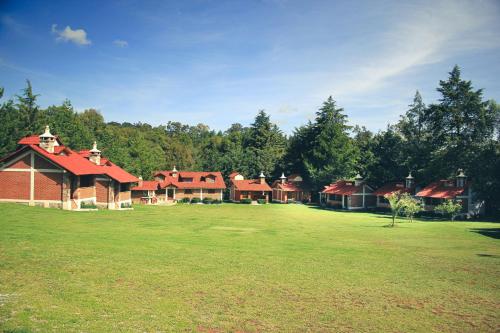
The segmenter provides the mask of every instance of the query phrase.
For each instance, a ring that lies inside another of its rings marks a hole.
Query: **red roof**
[[[32,135],[23,138],[19,140],[18,144],[23,145],[30,145],[32,144],[37,145],[40,143],[38,135]],[[62,144],[60,140],[56,135],[55,137],[57,141],[60,145]]]
[[[242,191],[272,191],[271,187],[265,182],[263,183],[260,182],[260,179],[240,180],[235,180],[233,179],[231,180],[237,190]]]
[[[39,146],[39,136],[31,136],[23,138],[19,142],[19,144],[25,146],[13,154],[15,154],[25,149],[30,148],[48,160],[75,175],[106,175],[115,180],[121,183],[127,183],[139,181],[138,179],[115,164],[104,158],[101,158],[101,164],[97,165],[88,160],[85,156],[85,154],[78,153],[62,145],[56,146],[54,148],[54,153],[50,153]],[[58,143],[61,144],[60,140],[57,139]]]
[[[139,191],[139,190],[143,191],[148,190],[155,190],[159,189],[159,187],[160,183],[157,181],[144,181],[143,180],[142,185],[138,185],[134,187],[131,188],[131,190],[135,190]]]
[[[330,194],[347,195],[351,195],[354,193],[363,191],[362,190],[362,186],[364,185],[357,186],[353,185],[356,183],[353,181],[340,180],[328,186],[325,186],[325,189],[321,192],[324,193]]]
[[[286,192],[288,192],[309,191],[311,189],[306,188],[301,182],[289,182],[281,183],[281,181],[280,180],[276,180],[271,187],[282,190]]]
[[[432,183],[427,186],[415,195],[421,197],[438,198],[451,199],[464,193],[470,184],[466,183],[465,187],[457,187],[454,180],[441,180]]]
[[[173,171],[159,171],[154,174],[154,176],[163,176],[164,180],[160,183],[160,187],[163,188],[170,186],[182,189],[225,189],[226,187],[221,172],[206,172],[184,171],[178,171],[176,177],[173,176]],[[206,181],[211,178],[214,181]]]
[[[384,185],[380,188],[375,191],[373,195],[380,196],[384,196],[384,195],[396,192],[407,193],[411,193],[413,189],[406,188],[402,182],[391,182],[393,183],[388,183]]]

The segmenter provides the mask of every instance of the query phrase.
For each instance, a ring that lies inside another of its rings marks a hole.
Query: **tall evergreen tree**
[[[316,119],[312,126],[312,134],[313,146],[310,152],[307,153],[304,161],[308,176],[314,186],[318,189],[324,185],[340,178],[353,177],[358,169],[359,152],[352,139],[349,135],[349,131],[351,127],[347,125],[347,116],[343,114],[344,109],[336,107],[336,103],[330,95],[316,114]]]

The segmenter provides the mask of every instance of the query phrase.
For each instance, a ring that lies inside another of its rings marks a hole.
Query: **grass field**
[[[297,205],[250,206],[227,204],[215,206],[183,205],[168,207],[136,207],[134,211],[71,212],[0,203],[0,332],[122,332],[126,331],[151,332],[489,332],[500,331],[500,225],[495,223],[429,222],[400,223],[394,228],[383,227],[390,222],[385,215],[328,211]]]

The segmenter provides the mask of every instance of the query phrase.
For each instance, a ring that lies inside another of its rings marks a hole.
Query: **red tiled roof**
[[[18,144],[23,145],[30,145],[32,144],[37,145],[40,143],[39,136],[37,135],[32,135],[23,138],[19,140]],[[61,141],[60,140],[56,135],[55,138],[60,145],[62,145]]]
[[[281,180],[277,180],[273,183],[272,187],[278,189],[288,192],[307,191],[311,190],[307,188],[300,182],[289,182],[281,183]]]
[[[163,188],[170,186],[173,186],[182,189],[225,189],[226,187],[221,172],[205,172],[185,171],[181,171],[177,172],[177,177],[172,177],[173,171],[159,171],[154,174],[154,176],[161,175],[165,177],[164,181],[160,183],[160,187]],[[212,178],[215,180],[212,182],[206,181],[206,178]],[[193,179],[191,181],[181,181],[187,178]]]
[[[271,187],[266,183],[265,182],[262,184],[259,179],[239,180],[235,180],[233,179],[231,180],[237,190],[242,191],[272,191]]]
[[[453,180],[441,180],[432,183],[427,186],[417,193],[416,196],[421,197],[438,198],[451,199],[464,193],[467,188],[468,188],[469,184],[467,182],[465,187],[456,187]]]
[[[340,180],[328,186],[325,186],[325,189],[321,192],[324,193],[331,194],[348,195],[352,195],[352,194],[362,190],[362,185],[360,186],[356,186],[354,185],[355,181],[350,181]]]
[[[137,185],[137,186],[131,188],[131,190],[143,190],[141,191],[150,190],[155,190],[159,189],[159,187],[160,183],[157,181],[143,181],[141,186]]]
[[[106,175],[115,180],[121,183],[127,183],[139,181],[138,179],[115,164],[104,158],[101,158],[101,165],[96,165],[87,159],[84,154],[78,153],[62,145],[54,147],[54,153],[50,153],[39,146],[39,136],[30,136],[24,138],[19,141],[19,144],[25,146],[13,154],[15,154],[24,149],[30,148],[45,158],[66,170],[76,175]],[[57,139],[60,145],[61,144],[59,139]]]
[[[384,185],[378,189],[374,192],[374,195],[379,196],[384,196],[384,195],[396,192],[407,193],[412,193],[412,189],[406,188],[405,188],[403,183],[401,182],[391,182],[393,183],[388,183]]]

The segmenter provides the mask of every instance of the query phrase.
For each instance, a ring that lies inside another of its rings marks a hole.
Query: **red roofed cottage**
[[[455,178],[455,179],[440,180],[430,184],[417,193],[416,196],[424,199],[424,209],[427,211],[434,211],[435,207],[443,202],[447,199],[459,201],[463,207],[462,213],[469,215],[476,215],[484,213],[484,206],[483,202],[476,199],[471,184],[468,180],[462,169],[459,169]]]
[[[269,196],[272,190],[270,186],[266,183],[264,174],[261,172],[259,179],[251,179],[245,180],[243,176],[239,172],[234,172],[229,175],[231,181],[230,190],[230,200],[234,202],[239,202],[243,199],[251,199],[252,201],[256,201],[259,199],[264,199],[267,203],[269,200]]]
[[[304,185],[303,179],[300,175],[294,174],[287,177],[286,178],[283,172],[279,180],[274,181],[272,185],[272,201],[281,203],[296,202],[310,202],[311,198],[311,191],[308,187]]]
[[[323,205],[351,210],[356,210],[360,209],[373,208],[376,206],[376,199],[373,188],[366,184],[362,177],[358,174],[354,181],[348,180],[340,180],[328,186],[320,193],[320,204]]]
[[[376,206],[379,208],[390,208],[389,201],[384,196],[389,194],[397,192],[404,193],[408,193],[411,195],[415,195],[415,182],[410,172],[403,182],[391,182],[385,184],[374,192],[374,194],[376,197]]]
[[[46,126],[44,133],[38,136],[31,136],[23,138],[18,142],[18,149],[14,152],[0,160],[0,201],[24,203],[31,205],[39,205],[47,207],[57,207],[68,210],[77,210],[91,206],[112,209],[128,208],[131,204],[130,184],[137,181],[137,178],[101,156],[101,151],[97,149],[96,142],[91,150],[76,152],[64,146],[58,138],[50,133],[49,126]]]
[[[190,199],[197,198],[201,200],[208,198],[214,200],[223,200],[223,192],[226,188],[221,172],[211,172],[177,171],[174,165],[173,170],[159,171],[154,174],[155,181],[139,181],[138,185],[132,188],[132,195],[135,202],[152,203],[159,203],[172,202],[184,199]]]

